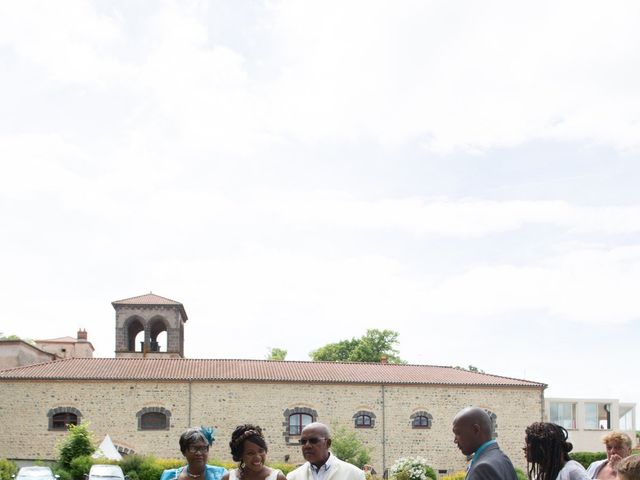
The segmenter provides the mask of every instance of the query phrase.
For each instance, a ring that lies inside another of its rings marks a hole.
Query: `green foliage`
[[[13,461],[4,459],[0,459],[0,480],[11,480],[12,476],[16,474],[18,470],[17,464]]]
[[[606,458],[606,452],[573,452],[569,454],[570,458],[582,464],[586,468],[593,462],[598,460],[602,460]]]
[[[83,456],[76,457],[71,460],[69,468],[69,472],[73,480],[79,480],[83,479],[85,474],[88,474],[90,469],[94,462],[90,455],[81,455]]]
[[[518,468],[515,468],[516,475],[518,479],[519,480],[529,480],[528,477],[528,475],[522,470]]]
[[[350,431],[344,427],[340,427],[334,430],[331,441],[331,451],[339,459],[352,464],[360,468],[369,463],[371,458],[369,450],[363,443],[356,432]]]
[[[437,475],[431,466],[429,466],[425,459],[420,457],[404,457],[395,462],[390,471],[392,480],[426,480],[429,478],[433,480],[437,480]]]
[[[70,470],[72,460],[77,457],[90,455],[94,453],[96,449],[94,445],[92,435],[88,428],[88,424],[84,423],[79,425],[69,425],[68,431],[67,435],[59,446],[59,464],[65,469]]]
[[[441,480],[464,480],[466,476],[466,472],[464,471],[453,472],[452,474],[441,477]]]
[[[285,476],[296,468],[296,465],[288,463],[276,462],[274,463],[269,463],[268,466],[273,469],[277,469],[282,471]]]
[[[266,357],[267,360],[275,360],[284,361],[286,358],[288,351],[284,349],[278,348],[270,348],[269,353]]]
[[[310,353],[310,357],[315,361],[341,361],[364,362],[380,362],[382,356],[386,356],[389,363],[406,363],[398,356],[399,351],[394,348],[398,341],[399,332],[387,330],[368,329],[365,335],[358,339],[344,340],[336,343],[328,344]]]
[[[57,464],[52,467],[54,474],[59,476],[59,480],[73,480],[71,472],[63,467],[59,464]]]

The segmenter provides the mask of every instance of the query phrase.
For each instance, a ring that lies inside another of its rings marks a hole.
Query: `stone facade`
[[[155,381],[127,381],[15,380],[3,379],[1,383],[0,416],[3,426],[0,436],[0,458],[25,459],[53,459],[56,455],[56,445],[66,432],[50,431],[47,413],[53,409],[68,408],[81,413],[81,422],[88,422],[97,441],[109,434],[115,443],[130,446],[137,453],[172,458],[180,457],[177,438],[188,426],[211,425],[217,428],[217,439],[209,458],[230,461],[228,442],[233,428],[240,423],[251,422],[263,426],[270,449],[270,461],[298,463],[303,461],[296,437],[287,437],[285,412],[300,408],[317,413],[316,419],[333,427],[344,426],[355,431],[371,449],[373,466],[379,473],[390,467],[400,456],[422,455],[438,470],[456,471],[465,468],[466,460],[453,443],[451,420],[459,409],[469,405],[477,405],[492,411],[497,417],[497,440],[516,466],[524,467],[522,448],[525,426],[542,419],[543,388],[411,385],[312,384],[279,382]],[[139,430],[138,416],[145,409],[162,409],[170,414],[169,430]],[[431,428],[412,429],[411,414],[426,411],[433,417]],[[376,417],[373,428],[355,428],[353,416],[359,412],[370,412]]]
[[[114,305],[116,312],[116,357],[138,357],[141,353],[138,345],[134,344],[136,331],[131,329],[133,323],[141,326],[144,331],[145,356],[150,357],[184,357],[184,318],[179,307],[171,305]],[[166,331],[167,344],[165,352],[154,351],[153,345],[158,333]]]

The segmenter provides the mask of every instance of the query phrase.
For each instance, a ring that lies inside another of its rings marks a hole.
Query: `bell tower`
[[[115,353],[116,357],[178,358],[184,358],[184,324],[188,318],[183,304],[151,293],[112,302],[116,315],[116,344]],[[160,341],[164,332],[166,336],[166,344],[162,345]]]

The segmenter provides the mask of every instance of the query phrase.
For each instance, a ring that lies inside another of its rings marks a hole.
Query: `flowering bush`
[[[391,468],[391,477],[395,480],[428,480],[426,479],[438,480],[434,470],[429,466],[424,458],[418,457],[407,457],[397,460]]]

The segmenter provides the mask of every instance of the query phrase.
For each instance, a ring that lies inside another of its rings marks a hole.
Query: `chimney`
[[[388,362],[388,356],[383,354],[380,358],[380,363],[383,364],[387,364]]]
[[[79,329],[77,333],[77,340],[82,340],[86,341],[88,338],[86,329]]]

